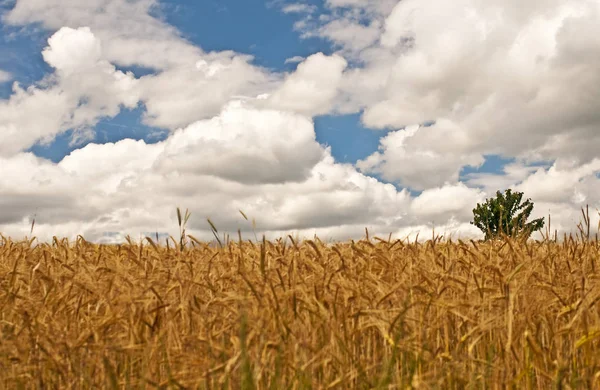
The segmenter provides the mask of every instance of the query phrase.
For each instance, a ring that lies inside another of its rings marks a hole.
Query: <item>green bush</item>
[[[509,236],[517,236],[529,238],[532,232],[539,230],[544,227],[544,218],[539,218],[527,223],[526,222],[532,211],[534,206],[530,198],[521,204],[523,193],[519,192],[512,193],[511,189],[507,189],[503,195],[499,190],[495,199],[486,199],[485,203],[479,204],[473,209],[474,221],[469,222],[484,232],[486,241],[490,239],[499,238],[502,232]]]

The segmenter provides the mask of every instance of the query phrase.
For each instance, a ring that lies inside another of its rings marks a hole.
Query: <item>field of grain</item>
[[[291,237],[273,242],[229,242],[217,248],[191,240],[186,245],[167,248],[148,240],[115,246],[90,244],[81,237],[74,244],[56,238],[52,245],[3,239],[0,246],[0,385],[4,388],[106,388],[271,389],[506,388],[538,389],[561,388],[600,388],[600,246],[599,241],[568,237],[562,244],[551,240],[524,243],[508,238],[494,242],[444,242],[434,239],[422,244],[371,238],[328,246],[318,240],[295,242]]]

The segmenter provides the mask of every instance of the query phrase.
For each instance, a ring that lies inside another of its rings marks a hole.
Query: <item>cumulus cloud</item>
[[[368,47],[376,41],[381,33],[382,23],[381,17],[390,12],[397,0],[357,1],[353,0],[326,0],[325,5],[330,12],[329,14],[321,14],[318,19],[314,18],[309,14],[295,24],[295,29],[301,31],[303,38],[316,37],[324,38],[331,42],[337,47],[341,48],[343,53],[354,58],[354,54]]]
[[[343,72],[347,65],[347,61],[339,55],[327,56],[322,53],[318,53],[310,56],[297,66],[296,71],[288,76],[280,87],[266,100],[267,104],[274,108],[293,111],[312,116],[327,113],[332,109],[332,104],[338,93],[338,88]]]
[[[3,213],[0,229],[6,236],[21,237],[28,234],[34,212],[36,216],[35,234],[42,240],[49,240],[54,235],[74,238],[78,233],[95,242],[121,242],[127,234],[135,238],[157,232],[177,235],[174,210],[177,205],[192,211],[188,232],[203,240],[213,239],[205,219],[210,217],[220,231],[234,234],[240,228],[245,238],[252,238],[251,224],[241,217],[239,209],[257,222],[257,234],[273,239],[290,234],[302,238],[310,238],[315,234],[325,240],[343,240],[362,237],[366,226],[371,234],[383,237],[392,232],[395,238],[429,239],[433,232],[449,237],[476,238],[482,234],[470,224],[473,205],[494,194],[468,187],[461,183],[427,189],[414,199],[408,192],[359,173],[352,165],[336,163],[328,150],[316,142],[312,122],[305,116],[284,111],[254,108],[252,102],[231,102],[215,119],[199,121],[177,131],[164,141],[150,145],[142,141],[125,140],[101,145],[91,144],[74,151],[57,164],[23,153],[0,160],[7,173],[0,177],[1,208],[11,212]],[[555,228],[573,230],[578,219],[581,197],[597,203],[600,183],[594,174],[600,167],[597,162],[579,171],[568,161],[556,165],[554,173],[522,174],[522,187],[529,185],[545,189],[557,181],[569,187],[574,181],[579,198],[575,199],[565,192],[562,197],[548,198],[543,190],[537,193],[528,188],[536,203],[535,216],[546,216],[549,209],[559,212],[552,222]]]
[[[160,14],[159,2],[152,0],[93,0],[84,2],[56,0],[18,0],[13,9],[4,15],[3,20],[6,24],[19,25],[37,22],[49,30],[59,30],[53,38],[58,41],[72,40],[60,52],[50,42],[52,53],[43,55],[50,65],[56,64],[64,73],[90,65],[101,52],[102,60],[116,66],[140,66],[154,69],[155,73],[136,80],[138,98],[146,107],[144,122],[149,125],[173,130],[201,119],[210,118],[218,114],[223,106],[234,96],[255,96],[273,88],[280,82],[280,77],[250,63],[254,57],[229,51],[207,53],[184,39],[176,29],[154,15]],[[78,27],[80,42],[64,31],[63,26]],[[85,36],[80,32],[88,27],[95,38]],[[86,46],[77,50],[70,50],[80,45]]]
[[[26,149],[39,141],[49,142],[57,135],[69,129],[81,129],[95,125],[101,117],[111,117],[117,115],[122,107],[134,108],[138,102],[137,81],[132,75],[116,70],[114,66],[102,58],[102,49],[100,43],[88,27],[76,29],[64,27],[50,37],[47,46],[42,53],[45,61],[55,69],[55,73],[50,75],[41,82],[39,86],[31,86],[24,90],[17,82],[13,88],[13,93],[8,100],[0,100],[0,131],[3,135],[3,141],[0,147],[0,155],[11,155]]]
[[[6,24],[17,25],[37,23],[54,32],[65,26],[74,27],[89,26],[104,44],[105,58],[115,64],[125,66],[138,65],[158,69],[164,69],[177,65],[186,64],[203,53],[201,49],[183,40],[176,29],[153,16],[152,13],[158,11],[158,2],[154,0],[87,0],[83,2],[76,0],[18,0],[12,9],[4,15],[3,20]]]
[[[175,234],[173,212],[176,206],[188,207],[194,217],[190,221],[190,233],[208,241],[212,237],[205,218],[210,218],[222,230],[232,233],[241,227],[247,236],[251,226],[239,215],[239,209],[255,220],[259,230],[273,239],[284,234],[297,232],[308,238],[316,232],[328,237],[344,239],[343,235],[360,236],[367,225],[372,233],[387,234],[409,223],[404,218],[411,200],[407,191],[398,192],[394,187],[358,173],[350,164],[337,164],[329,152],[316,142],[312,121],[301,115],[267,109],[253,108],[251,103],[238,101],[228,105],[220,115],[210,120],[200,121],[179,130],[165,141],[150,145],[142,141],[125,140],[101,145],[91,144],[74,151],[57,164],[23,153],[3,160],[1,165],[9,167],[10,176],[0,178],[0,191],[4,204],[11,212],[0,224],[0,230],[14,236],[26,234],[32,213],[36,212],[36,234],[42,239],[58,235],[73,236],[78,233],[98,242],[119,241],[127,233],[135,237],[150,229]],[[73,220],[84,221],[75,232]],[[118,232],[107,236],[105,232]]]
[[[58,165],[61,170],[74,177],[79,177],[85,180],[94,177],[94,181],[87,184],[88,190],[100,194],[112,195],[118,192],[124,181],[129,178],[135,178],[137,174],[150,169],[159,155],[164,150],[164,146],[160,144],[147,145],[143,140],[135,141],[128,138],[115,143],[99,144],[91,143],[80,149],[75,150],[65,157]]]
[[[335,19],[326,24],[319,29],[317,35],[327,38],[336,44],[349,51],[359,51],[373,44],[378,38],[380,34],[380,23],[376,21],[371,22],[370,24],[365,26],[358,21],[352,18],[342,18],[340,19]],[[304,36],[312,36],[308,33],[305,33]]]
[[[454,183],[458,181],[461,168],[466,165],[475,166],[480,166],[484,161],[483,157],[475,153],[467,155],[454,152],[458,145],[469,140],[461,140],[460,134],[453,131],[452,124],[443,121],[428,127],[420,126],[411,126],[402,130],[391,132],[380,139],[380,150],[374,153],[363,160],[359,160],[356,165],[362,172],[378,174],[385,179],[418,190],[430,188],[447,183]],[[444,139],[454,140],[445,144],[440,141]],[[421,139],[430,140],[422,143]]]
[[[144,119],[146,123],[153,126],[174,129],[187,125],[197,120],[210,118],[218,114],[222,108],[226,104],[235,96],[241,95],[249,97],[256,96],[277,86],[280,78],[276,75],[271,75],[264,70],[248,63],[253,57],[238,55],[232,52],[222,52],[207,55],[187,64],[170,68],[157,75],[143,77],[139,80],[141,99],[144,103],[146,108]]]
[[[498,154],[536,161],[553,160],[560,157],[577,158],[580,164],[587,164],[596,156],[600,143],[597,129],[600,124],[600,95],[594,86],[599,84],[600,44],[595,27],[600,21],[600,3],[591,0],[571,1],[545,0],[524,5],[519,2],[461,0],[451,3],[440,0],[366,1],[344,0],[328,0],[326,4],[330,12],[318,21],[307,21],[302,26],[305,36],[319,36],[338,45],[341,54],[354,63],[344,72],[335,106],[339,112],[362,112],[363,125],[373,128],[397,129],[433,121],[443,123],[438,130],[422,131],[406,140],[404,147],[388,148],[393,137],[382,139],[383,153],[377,153],[358,165],[367,171],[371,168],[387,177],[407,184],[411,182],[401,168],[387,166],[385,161],[413,162],[419,172],[430,170],[431,180],[413,183],[419,188],[442,185],[448,180],[455,181],[457,171],[464,166],[478,164],[481,155]],[[429,159],[444,160],[447,164],[427,164]],[[406,149],[422,156],[413,161]]]
[[[472,218],[472,209],[476,204],[484,201],[484,193],[477,189],[469,188],[462,183],[452,185],[445,185],[439,188],[435,188],[423,191],[411,204],[411,210],[414,215],[425,219],[433,217],[445,222],[452,218],[464,221],[467,221]]]
[[[460,222],[454,219],[450,219],[449,221],[441,225],[435,224],[417,224],[399,229],[397,233],[397,237],[410,242],[423,242],[426,240],[430,240],[435,237],[440,237],[444,240],[453,239],[451,240],[464,239],[480,238],[482,236],[481,231],[474,226],[467,222]]]
[[[561,167],[561,160],[557,160],[548,170],[541,168],[521,182],[516,188],[529,196],[544,202],[571,202],[576,204],[584,202],[591,193],[590,190],[597,188],[599,184],[596,174],[600,172],[600,159],[596,158],[589,163],[582,165],[569,164],[565,167]],[[599,201],[600,197],[591,195],[591,199],[594,203]]]
[[[32,216],[36,214],[36,235],[41,239],[49,239],[54,235],[74,237],[78,234],[97,242],[121,242],[126,234],[137,237],[158,232],[177,235],[174,210],[177,205],[192,211],[188,232],[204,240],[213,239],[205,219],[210,217],[220,231],[234,234],[240,228],[246,238],[253,237],[250,223],[241,218],[240,209],[257,222],[257,234],[273,239],[290,234],[302,238],[310,238],[315,234],[324,239],[341,240],[361,237],[366,226],[372,235],[383,237],[392,232],[395,238],[428,239],[434,233],[456,238],[479,238],[482,233],[469,223],[474,205],[492,194],[458,183],[427,189],[414,199],[407,190],[398,191],[395,187],[359,173],[352,165],[336,163],[328,150],[316,142],[312,122],[305,116],[288,112],[253,107],[252,102],[235,101],[229,104],[216,118],[199,121],[179,130],[165,140],[150,146],[143,141],[124,140],[101,145],[91,144],[74,151],[57,164],[22,153],[0,161],[10,174],[0,177],[1,206],[9,211],[0,222],[0,230],[16,238],[28,234]],[[545,174],[522,174],[522,183],[516,189],[525,189],[534,199],[536,216],[546,216],[549,209],[558,211],[557,217],[553,217],[553,226],[574,231],[582,199],[598,202],[600,183],[594,175],[600,168],[597,162],[579,170],[567,160]],[[545,195],[554,182],[577,190],[552,199]],[[542,188],[539,192],[532,191],[527,185]],[[568,213],[558,208],[567,204]]]
[[[387,78],[388,86],[372,101],[365,101],[365,122],[376,127],[408,125],[448,117],[473,143],[457,150],[464,152],[480,151],[519,156],[537,149],[541,158],[555,158],[558,151],[548,152],[548,144],[557,134],[587,136],[588,141],[599,142],[590,130],[599,124],[597,115],[600,98],[589,86],[598,81],[598,56],[577,53],[598,53],[597,38],[571,39],[570,26],[587,26],[600,20],[597,2],[568,2],[544,1],[518,9],[513,3],[483,4],[469,0],[463,0],[457,5],[432,0],[421,2],[406,0],[398,3],[387,19],[377,50],[391,53],[395,50],[402,51],[386,69],[369,63],[364,69],[378,69],[381,76]],[[589,152],[582,158],[589,160],[593,155]]]
[[[272,110],[258,111],[245,107],[240,101],[229,104],[219,116],[212,119],[198,122],[176,132],[165,143],[164,149],[154,166],[157,171],[166,174],[173,171],[182,172],[191,175],[213,175],[224,179],[246,184],[260,184],[304,181],[315,164],[322,159],[323,150],[316,141],[312,121],[303,116]],[[202,154],[203,158],[200,161],[192,151]]]
[[[0,210],[2,210],[0,222],[0,231],[6,234],[16,231],[20,233],[18,237],[22,237],[25,232],[24,227],[28,224],[27,220],[37,212],[42,213],[46,221],[68,221],[76,223],[92,219],[98,210],[74,189],[79,188],[85,189],[85,183],[78,182],[61,169],[51,162],[37,157],[30,153],[21,153],[8,158],[0,156],[0,163],[2,167],[2,175],[0,175]],[[94,198],[98,198],[93,194],[89,194]]]
[[[48,39],[48,46],[43,50],[42,55],[45,61],[53,67],[63,72],[68,73],[94,68],[101,59],[101,45],[98,39],[92,33],[88,27],[84,27],[76,30],[69,28],[62,28]]]

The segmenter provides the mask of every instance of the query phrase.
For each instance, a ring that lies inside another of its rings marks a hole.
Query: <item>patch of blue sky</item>
[[[140,66],[132,65],[134,66],[121,66],[114,64],[115,68],[120,71],[124,73],[128,73],[129,72],[133,73],[134,77],[139,79],[140,78],[148,75],[152,75],[157,73],[158,72],[154,69]]]
[[[233,50],[237,52],[254,56],[253,64],[280,71],[293,69],[295,64],[285,64],[285,60],[297,56],[305,57],[320,51],[329,55],[334,51],[327,42],[316,38],[301,39],[300,32],[293,30],[294,23],[300,19],[297,13],[286,14],[281,11],[282,2],[259,0],[207,0],[200,2],[193,0],[182,0],[174,4],[163,3],[161,9],[162,18],[168,23],[174,25],[187,40],[207,51]],[[304,3],[320,7],[322,2],[313,1]]]
[[[547,168],[551,166],[554,162],[556,160],[541,160],[539,161],[531,162],[527,164],[527,166],[534,167],[543,167]]]
[[[504,173],[503,168],[508,164],[514,163],[517,160],[514,158],[508,158],[498,155],[484,155],[485,162],[479,167],[466,166],[461,169],[460,174],[460,180],[466,179],[469,174],[476,173],[482,173],[497,174],[499,175]]]
[[[407,190],[409,194],[413,197],[417,197],[422,194],[423,190],[416,190],[409,187],[405,187],[396,182],[391,182],[381,177],[380,175],[376,174],[366,174],[366,176],[372,177],[377,179],[379,181],[386,184],[391,184],[395,187],[398,192],[400,192],[405,189]]]
[[[0,82],[0,100],[7,99],[9,98],[12,93],[13,80],[9,80],[5,82]]]
[[[330,145],[332,155],[337,162],[354,164],[358,161],[366,158],[378,149],[380,138],[388,134],[391,130],[375,130],[369,129],[363,126],[360,120],[361,113],[337,116],[331,115],[318,116],[314,118],[316,135],[317,141],[323,145]]]
[[[51,67],[43,61],[41,52],[47,44],[47,40],[51,33],[42,29],[38,26],[32,26],[25,28],[8,26],[0,22],[0,69],[11,74],[11,80],[0,84],[0,99],[8,99],[12,93],[12,88],[15,81],[19,83],[22,88],[26,88],[39,81],[47,74],[53,71]],[[0,18],[2,14],[2,10],[0,8]]]
[[[517,159],[513,157],[509,158],[494,154],[492,155],[484,155],[485,162],[479,167],[466,166],[462,168],[459,176],[461,181],[462,180],[468,179],[469,174],[476,173],[483,173],[499,175],[504,175],[504,166],[517,162]],[[548,168],[553,164],[554,160],[542,160],[529,162],[525,166],[532,167],[539,167]]]
[[[70,130],[57,136],[53,142],[48,145],[44,145],[36,144],[28,150],[37,156],[57,163],[74,150],[79,149],[90,143],[104,144],[117,142],[123,139],[143,140],[148,144],[153,144],[165,140],[169,134],[167,130],[147,126],[141,122],[141,118],[145,109],[141,105],[137,108],[132,110],[124,109],[115,117],[101,120],[94,128],[95,134],[95,138],[86,141],[76,145],[71,145],[73,131]]]
[[[394,130],[375,130],[364,127],[360,119],[360,113],[337,116],[329,115],[319,116],[314,119],[316,135],[316,140],[321,144],[325,146],[331,146],[331,153],[337,163],[346,163],[354,165],[357,161],[365,159],[379,149],[380,138],[386,136],[389,132]],[[391,182],[384,179],[379,174],[367,174],[367,176],[373,177],[382,182],[388,184],[392,184],[398,191],[402,191],[404,187],[395,182]],[[408,189],[412,196],[419,196],[423,191],[417,191],[412,189]]]
[[[98,135],[97,136],[99,143],[117,142],[119,140],[127,138],[137,140],[143,140],[148,144],[152,144],[157,143],[166,139],[170,131],[163,129],[149,126],[142,123],[142,118],[143,114],[146,110],[143,104],[139,104],[138,107],[132,110],[127,109],[123,109],[116,117],[103,120],[98,123],[95,128]]]
[[[35,156],[49,160],[55,163],[59,162],[72,151],[80,148],[94,141],[92,140],[87,141],[75,147],[69,146],[73,131],[69,130],[56,136],[52,142],[46,145],[43,145],[38,142],[25,151],[30,152],[34,154]]]

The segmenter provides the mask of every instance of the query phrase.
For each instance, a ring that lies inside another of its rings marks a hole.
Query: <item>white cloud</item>
[[[26,149],[38,141],[49,142],[57,135],[69,129],[78,129],[81,136],[81,129],[95,125],[101,117],[111,117],[118,114],[121,106],[133,108],[138,104],[137,80],[130,74],[125,74],[103,59],[101,45],[89,28],[70,29],[66,26],[51,36],[43,53],[43,59],[57,71],[47,77],[38,85],[23,89],[16,82],[13,88],[13,93],[8,100],[0,100],[0,131],[3,135],[3,141],[0,145],[0,155],[10,155]]]
[[[257,221],[257,235],[273,239],[290,234],[310,239],[314,233],[323,239],[343,240],[362,237],[366,226],[372,236],[386,237],[391,232],[394,238],[429,239],[433,231],[446,237],[479,238],[482,233],[469,223],[474,205],[494,193],[486,193],[460,183],[427,189],[414,199],[405,191],[398,192],[393,186],[360,174],[351,165],[336,163],[328,150],[317,144],[311,121],[306,116],[273,110],[252,108],[252,101],[230,103],[218,117],[197,122],[177,131],[164,141],[149,146],[143,141],[123,140],[102,145],[90,144],[73,152],[57,164],[23,153],[0,159],[6,173],[0,177],[0,203],[4,211],[0,219],[0,231],[15,238],[28,235],[32,214],[36,214],[35,234],[41,240],[50,240],[53,235],[74,238],[78,233],[95,242],[121,242],[127,233],[133,237],[157,231],[177,236],[174,207],[189,208],[192,214],[187,232],[205,240],[213,239],[205,218],[211,218],[221,232],[235,233],[240,227],[245,238],[252,238],[251,225],[240,216],[238,209]],[[597,204],[600,191],[600,181],[594,174],[600,167],[597,161],[581,170],[564,161],[546,174],[513,174],[525,180],[522,186],[535,202],[534,217],[544,216],[552,209],[552,227],[574,232],[583,199]],[[547,187],[554,184],[576,190],[551,199],[546,196]]]
[[[598,121],[592,113],[597,112],[600,97],[592,93],[589,87],[598,81],[597,67],[600,56],[588,54],[600,52],[596,37],[572,40],[568,32],[571,25],[593,25],[599,21],[598,4],[586,1],[570,2],[544,1],[517,10],[512,3],[482,5],[474,1],[464,0],[457,4],[431,0],[425,2],[406,0],[399,3],[386,21],[386,28],[380,40],[381,45],[372,49],[392,56],[393,61],[376,63],[376,58],[365,66],[364,73],[367,78],[374,72],[387,81],[385,87],[376,86],[378,94],[365,95],[373,99],[363,101],[365,123],[376,127],[408,125],[441,118],[451,119],[472,142],[468,147],[457,149],[457,152],[501,153],[518,156],[532,150],[538,150],[542,158],[556,157],[556,150],[548,154],[548,142],[556,135],[576,134],[587,137],[589,142],[599,142],[590,129],[597,127]],[[350,95],[355,83],[348,83]],[[589,150],[584,158],[592,158]],[[569,154],[568,145],[562,150]],[[379,58],[389,58],[379,53]]]
[[[97,37],[103,42],[105,58],[112,63],[123,66],[138,65],[159,69],[188,63],[203,53],[201,49],[190,44],[181,38],[176,29],[151,15],[151,11],[158,11],[158,0],[87,0],[83,2],[78,0],[17,0],[13,9],[4,15],[3,21],[8,24],[21,25],[38,22],[47,29],[56,31],[65,26],[76,28],[82,26],[89,26]]]
[[[302,3],[289,3],[291,4],[287,4],[282,7],[282,12],[287,13],[285,14],[294,13],[305,13],[309,14],[314,13],[317,9],[317,7],[313,5]]]
[[[338,93],[338,87],[347,64],[346,60],[339,55],[327,56],[319,52],[309,57],[297,66],[296,71],[287,77],[284,82],[266,101],[269,106],[279,109],[289,110],[312,116],[327,113],[332,109],[332,104]]]
[[[0,220],[0,230],[14,236],[27,234],[28,217],[36,213],[36,234],[41,239],[49,239],[53,235],[73,237],[80,233],[90,240],[120,240],[126,232],[135,237],[140,233],[155,229],[176,234],[173,211],[176,206],[189,207],[193,215],[189,231],[202,239],[211,240],[211,234],[205,219],[209,216],[219,229],[233,233],[240,227],[248,237],[250,224],[243,220],[238,210],[242,210],[251,218],[256,218],[259,233],[265,232],[272,238],[295,231],[310,236],[315,232],[323,236],[343,239],[345,234],[359,238],[367,225],[372,234],[386,235],[404,226],[408,221],[403,218],[410,205],[410,195],[359,173],[350,165],[336,164],[328,151],[317,144],[311,121],[304,116],[283,112],[252,108],[250,103],[237,102],[229,105],[217,118],[198,122],[176,132],[166,140],[152,145],[139,141],[126,140],[102,145],[90,144],[73,152],[56,165],[28,154],[20,154],[1,160],[2,167],[7,167],[9,174],[0,179],[3,207],[12,211]],[[104,236],[104,232],[120,232],[116,237]],[[73,223],[80,220],[79,231]]]
[[[357,165],[366,172],[380,173],[384,178],[422,189],[443,185],[446,181],[456,182],[461,167],[480,164],[482,155],[496,154],[523,159],[546,161],[558,158],[578,158],[578,164],[590,163],[600,147],[599,125],[600,95],[593,86],[600,84],[600,39],[596,27],[600,21],[600,3],[590,0],[542,0],[525,4],[521,2],[461,0],[452,3],[439,0],[368,1],[344,0],[327,0],[330,11],[321,21],[306,20],[301,29],[306,36],[320,36],[342,47],[339,53],[354,63],[343,74],[334,106],[338,112],[350,113],[363,111],[362,119],[366,127],[395,129],[435,120],[438,125],[430,130],[422,130],[398,144],[399,138],[392,135],[382,139],[380,150]]]
[[[295,57],[288,58],[285,60],[285,64],[292,63],[298,63],[302,62],[305,58],[306,57],[298,56],[293,56]]]
[[[363,50],[374,43],[379,38],[381,25],[377,20],[372,22],[367,26],[363,25],[357,20],[350,18],[344,18],[333,20],[321,27],[316,34],[305,33],[304,36],[308,37],[316,35],[326,38],[350,52]]]
[[[8,81],[12,80],[12,75],[8,72],[4,71],[0,69],[0,83],[8,82]]]
[[[154,168],[165,175],[173,171],[184,172],[188,175],[213,175],[224,179],[246,184],[263,184],[302,181],[306,179],[314,165],[322,159],[323,150],[316,141],[312,122],[305,117],[272,110],[258,111],[245,107],[240,101],[229,104],[218,117],[194,123],[186,128],[176,131],[165,143],[164,150],[154,164]],[[202,154],[202,159],[197,158],[193,151]]]
[[[423,191],[419,196],[415,198],[411,205],[411,210],[413,215],[427,219],[432,217],[439,218],[441,222],[445,222],[452,218],[458,218],[463,221],[468,221],[472,216],[472,209],[476,204],[484,201],[484,193],[478,190],[469,188],[465,184],[460,183],[453,185],[445,185],[439,188],[435,188]]]
[[[87,184],[88,190],[101,194],[111,195],[119,192],[120,187],[127,178],[134,178],[139,174],[150,169],[164,149],[164,144],[155,144],[147,145],[143,140],[135,141],[128,138],[115,143],[99,144],[89,144],[82,148],[75,150],[65,157],[57,166],[71,176],[87,180],[94,178],[93,182]]]
[[[91,31],[89,27],[83,27],[76,30],[69,28],[62,28],[48,39],[48,46],[43,50],[42,55],[45,61],[54,68],[66,73],[70,73],[96,67],[98,63],[102,58],[102,51],[100,42]]]
[[[598,187],[598,180],[595,175],[600,172],[600,159],[596,158],[589,163],[577,166],[560,167],[560,160],[547,170],[541,168],[521,182],[516,188],[531,197],[544,202],[566,202],[579,203],[583,201],[588,197],[583,194],[590,194],[591,186]],[[593,195],[590,200],[596,202],[600,201],[599,195]]]
[[[80,146],[88,142],[95,140],[96,134],[93,129],[88,127],[78,128],[73,131],[69,143],[69,147],[75,147]]]
[[[417,241],[422,242],[433,239],[431,238],[441,236],[443,240],[453,239],[456,243],[456,239],[463,239],[464,240],[473,238],[480,239],[482,235],[479,229],[467,222],[460,222],[454,219],[450,219],[447,223],[439,225],[440,224],[416,224],[412,226],[399,229],[397,233],[397,237],[403,240],[406,238],[409,242],[413,242]]]
[[[355,58],[356,53],[366,48],[375,42],[380,35],[384,15],[390,12],[397,0],[327,0],[324,5],[332,12],[328,14],[321,14],[317,20],[309,14],[294,24],[295,29],[301,31],[303,38],[316,37],[324,38],[341,48],[345,55]],[[368,18],[369,22],[365,23]]]
[[[326,0],[326,4],[330,9],[347,8],[354,12],[358,11],[365,12],[373,17],[379,15],[385,15],[389,13],[398,2],[398,0]]]
[[[362,172],[380,174],[382,178],[418,190],[436,187],[448,183],[456,183],[459,178],[460,168],[466,165],[479,166],[484,162],[483,157],[475,153],[467,155],[453,152],[461,147],[461,143],[469,141],[463,139],[458,131],[452,127],[452,123],[448,121],[442,121],[429,127],[412,126],[402,130],[391,132],[380,139],[380,151],[374,153],[365,159],[357,161],[356,165]],[[445,139],[450,140],[446,143],[441,141]],[[425,139],[424,143],[421,139]]]
[[[64,31],[63,26],[83,27],[77,29],[82,42],[70,42],[71,47],[64,47],[68,57],[62,56],[54,47],[53,56],[47,57],[49,63],[55,63],[65,74],[68,66],[79,71],[99,55],[101,46],[102,60],[117,66],[140,66],[155,69],[158,73],[148,75],[135,82],[140,85],[136,90],[147,109],[144,118],[146,124],[171,130],[218,114],[223,106],[234,96],[255,96],[272,89],[280,82],[280,77],[250,64],[252,57],[228,51],[206,53],[200,48],[186,41],[175,28],[154,16],[159,12],[159,3],[154,0],[93,0],[82,2],[74,0],[18,0],[12,10],[5,14],[3,19],[6,23],[16,25],[40,22],[46,29]],[[81,44],[86,45],[90,37],[83,37],[81,30],[89,27],[96,47],[85,46],[90,52],[70,50]],[[75,39],[61,32],[55,40]],[[69,65],[64,61],[76,61]]]
[[[275,87],[280,80],[277,76],[269,74],[264,70],[249,64],[251,57],[236,55],[232,52],[221,52],[208,55],[197,61],[171,68],[162,72],[158,75],[142,77],[140,83],[141,100],[146,104],[145,122],[150,125],[172,129],[184,126],[198,120],[212,117],[218,114],[223,106],[236,95],[256,96]]]
[[[154,230],[177,235],[173,211],[176,206],[189,207],[192,215],[188,232],[201,239],[212,240],[205,218],[210,218],[220,230],[233,234],[241,227],[246,238],[252,237],[249,223],[243,220],[238,210],[257,220],[258,235],[266,234],[269,239],[297,233],[301,237],[309,238],[315,233],[323,239],[343,240],[361,237],[367,226],[371,235],[386,237],[391,232],[395,238],[429,239],[432,232],[466,238],[481,237],[481,233],[469,223],[474,205],[492,195],[460,183],[427,189],[413,200],[407,191],[398,192],[394,187],[358,173],[351,165],[335,163],[328,150],[321,147],[314,139],[314,130],[309,118],[287,112],[252,108],[251,102],[235,102],[230,104],[215,118],[198,122],[177,131],[165,141],[150,145],[140,141],[126,140],[102,145],[90,144],[73,152],[58,164],[35,158],[30,154],[20,154],[0,161],[9,174],[0,178],[0,190],[3,209],[11,210],[0,219],[0,230],[15,237],[27,234],[32,213],[36,213],[36,235],[41,239],[49,239],[54,235],[73,237],[78,234],[99,242],[118,242],[127,234],[136,237]],[[526,180],[515,189],[526,189],[526,196],[532,196],[536,205],[534,217],[547,215],[547,210],[565,207],[570,212],[559,211],[553,219],[554,227],[574,232],[582,199],[598,202],[600,181],[593,175],[600,167],[596,162],[582,170],[564,164],[547,174],[524,175]],[[546,196],[549,184],[573,189],[573,182],[576,190],[551,199]],[[528,185],[541,188],[536,193]],[[105,232],[118,232],[106,237]]]

